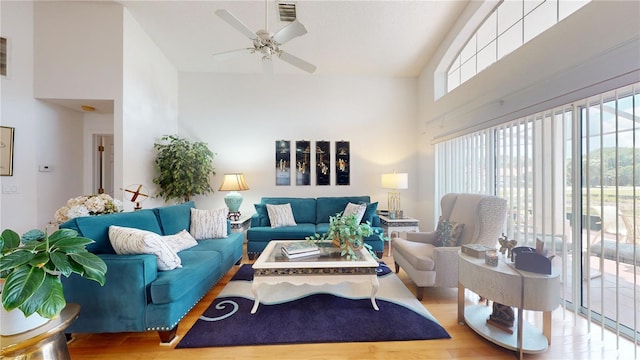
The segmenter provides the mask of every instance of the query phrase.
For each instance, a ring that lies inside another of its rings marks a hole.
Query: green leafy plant
[[[327,232],[323,234],[316,234],[304,239],[318,242],[332,239],[337,246],[337,241],[341,250],[341,256],[345,256],[350,260],[357,260],[357,251],[364,246],[374,258],[379,259],[372,249],[370,245],[364,242],[364,237],[370,236],[375,234],[383,241],[389,240],[381,233],[376,233],[369,222],[362,223],[358,223],[355,213],[344,217],[342,211],[333,216],[329,216],[329,227]]]
[[[43,317],[51,319],[59,314],[66,305],[60,276],[69,276],[74,273],[104,285],[107,267],[103,260],[94,254],[87,251],[85,246],[95,241],[79,236],[76,231],[69,229],[61,229],[56,231],[50,236],[39,230],[32,230],[24,234],[22,238],[14,231],[7,229],[0,236],[0,277],[5,279],[1,297],[3,307],[8,311],[20,309],[26,317],[36,312]]]
[[[159,151],[155,163],[160,175],[152,180],[161,188],[158,195],[168,200],[189,201],[192,196],[213,192],[210,183],[210,176],[215,174],[212,162],[215,154],[208,148],[206,143],[200,142],[192,142],[174,135],[165,135],[161,139],[164,143],[155,143],[154,148]]]

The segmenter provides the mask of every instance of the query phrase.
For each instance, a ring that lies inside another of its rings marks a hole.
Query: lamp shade
[[[383,188],[390,189],[408,189],[408,173],[388,173],[386,174],[382,174],[381,179],[381,184]]]
[[[218,191],[240,191],[249,190],[249,188],[245,181],[243,173],[234,173],[230,174],[224,174],[223,181]]]

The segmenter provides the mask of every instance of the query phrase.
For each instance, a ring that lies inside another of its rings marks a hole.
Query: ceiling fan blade
[[[279,55],[279,58],[288,63],[305,71],[309,73],[311,73],[315,72],[316,68],[316,66],[288,53],[282,51]]]
[[[227,23],[243,34],[249,38],[253,40],[257,38],[257,35],[236,17],[226,10],[220,9],[215,11],[214,13]]]
[[[213,54],[215,60],[224,61],[228,60],[236,56],[238,53],[253,50],[252,48],[241,48],[243,49],[238,49],[217,53]]]
[[[307,33],[307,30],[304,25],[296,20],[279,30],[272,38],[275,41],[279,44],[284,44],[289,41],[295,38],[303,35]]]

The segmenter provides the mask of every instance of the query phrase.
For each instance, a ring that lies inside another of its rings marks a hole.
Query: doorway
[[[94,134],[93,137],[92,151],[93,155],[93,173],[92,192],[97,194],[104,193],[114,196],[114,138],[113,134]]]

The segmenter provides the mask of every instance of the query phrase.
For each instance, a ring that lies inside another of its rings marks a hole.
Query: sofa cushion
[[[190,209],[195,207],[194,201],[190,201],[181,204],[166,206],[153,209],[162,230],[162,234],[167,235],[175,234],[183,230],[189,230],[190,226]]]
[[[333,216],[340,212],[343,212],[349,202],[357,204],[360,203],[370,203],[370,196],[345,196],[343,197],[318,197],[316,200],[316,218],[309,222],[312,222],[317,224],[329,222],[329,216]]]
[[[206,210],[190,208],[191,216],[190,234],[197,240],[217,238],[223,238],[227,237],[227,218],[228,210],[227,208],[223,208],[211,210]]]
[[[154,304],[161,304],[173,302],[179,299],[184,295],[189,292],[200,283],[210,278],[214,268],[221,262],[221,254],[215,251],[184,251],[179,254],[183,267],[169,272],[159,272],[156,280],[152,282],[150,287],[151,299]]]
[[[157,259],[157,264],[158,270],[172,270],[181,266],[180,258],[164,241],[159,234],[148,231],[137,229],[112,225],[109,228],[109,239],[116,253],[120,255],[151,254],[155,255]]]
[[[96,242],[87,246],[87,250],[96,254],[116,254],[110,242],[108,232],[111,225],[126,227],[136,228],[153,232],[158,234],[162,234],[162,230],[152,209],[144,209],[133,212],[126,212],[75,218],[67,222],[60,225],[61,228],[71,228],[78,231],[81,236],[89,238]]]
[[[289,203],[285,204],[278,205],[270,204],[266,204],[270,225],[273,228],[289,226],[295,226],[296,224],[291,207]]]
[[[182,230],[176,234],[172,235],[161,236],[161,238],[176,254],[181,251],[185,250],[198,245],[198,243],[189,232],[185,230]]]
[[[277,197],[263,197],[261,203],[265,204],[272,204],[277,205],[290,203],[294,217],[296,223],[316,223],[316,199],[312,198],[299,198]],[[269,224],[264,226],[271,226]]]
[[[316,232],[316,225],[312,223],[298,223],[296,226],[282,227],[277,228],[265,227],[250,228],[247,232],[247,239],[250,241],[267,242],[274,239],[279,240],[292,240],[303,239],[308,236],[313,236]]]
[[[239,233],[232,233],[227,238],[217,239],[206,239],[198,241],[198,246],[185,250],[186,252],[197,251],[195,252],[204,251],[215,251],[221,254],[223,260],[226,259],[230,259],[234,262],[238,260],[242,255],[241,250],[236,254],[237,247],[233,245],[239,241],[234,237],[238,236],[243,237],[243,234]],[[180,252],[179,256],[183,255]]]

